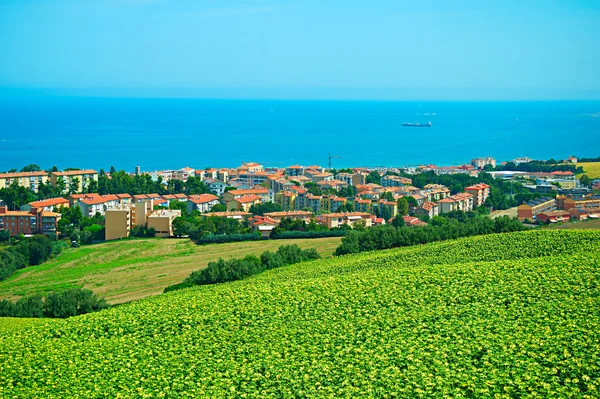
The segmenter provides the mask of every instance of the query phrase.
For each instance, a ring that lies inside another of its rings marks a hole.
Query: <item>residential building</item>
[[[12,236],[22,234],[26,235],[41,234],[55,237],[58,233],[58,222],[61,218],[61,214],[49,211],[45,211],[41,208],[33,208],[27,211],[9,211],[6,206],[0,207],[0,230],[8,230]]]
[[[146,194],[135,194],[137,195],[133,195],[133,202],[137,203],[140,202],[146,202],[150,200],[151,198]]]
[[[105,195],[91,198],[85,198],[78,201],[73,205],[80,208],[84,217],[93,217],[97,212],[101,215],[105,215],[106,210],[119,207],[121,205],[121,201],[117,195]]]
[[[333,174],[328,172],[317,172],[319,173],[314,173],[311,178],[313,183],[317,183],[321,181],[326,181],[333,180]]]
[[[486,166],[489,165],[493,167],[496,167],[496,161],[494,158],[490,157],[485,157],[481,158],[475,158],[471,160],[471,165],[476,168],[478,169],[482,169]]]
[[[545,197],[518,206],[517,210],[517,214],[518,220],[523,221],[526,219],[533,221],[535,220],[537,215],[543,212],[547,212],[552,211],[557,209],[557,204],[555,198],[549,197]]]
[[[412,179],[393,175],[384,175],[380,180],[381,185],[385,187],[400,187],[410,185],[412,184]]]
[[[259,232],[263,238],[268,238],[273,230],[277,225],[279,223],[267,216],[262,216],[256,215],[248,220],[249,225],[253,230]]]
[[[253,186],[260,185],[268,181],[268,176],[266,172],[262,171],[258,172],[246,172],[240,171],[238,175],[238,179],[241,183],[249,186]]]
[[[526,157],[521,157],[513,159],[511,162],[512,162],[516,165],[518,165],[522,163],[528,163],[532,161],[532,159],[528,157],[524,156]]]
[[[326,209],[332,212],[337,212],[339,208],[343,205],[345,205],[347,201],[346,198],[331,196],[326,200],[327,207]]]
[[[291,177],[300,176],[304,174],[305,169],[303,166],[297,165],[288,166],[285,170],[286,175]]]
[[[31,202],[20,207],[20,210],[25,211],[29,211],[33,208],[39,208],[45,211],[50,212],[57,211],[61,207],[69,208],[70,205],[69,200],[61,197],[53,198],[37,201]]]
[[[577,210],[592,208],[600,207],[600,195],[574,196],[566,196],[560,195],[556,197],[557,207],[559,209],[564,210],[579,209]]]
[[[65,184],[65,193],[71,191],[82,192],[86,191],[92,181],[98,182],[98,172],[94,170],[75,170],[73,171],[55,172],[51,172],[50,176],[51,183],[55,188],[61,178]],[[76,190],[71,190],[72,186]]]
[[[240,211],[228,211],[226,212],[211,212],[203,214],[202,215],[202,216],[209,217],[220,217],[242,221],[247,219],[252,216],[252,214],[248,212]]]
[[[340,180],[346,183],[346,184],[355,186],[362,185],[366,184],[366,177],[367,175],[363,173],[338,173],[336,177],[336,179]]]
[[[279,223],[283,219],[287,219],[302,220],[308,223],[314,217],[314,213],[307,211],[297,210],[295,211],[273,212],[267,213],[263,216],[267,216]]]
[[[235,199],[243,196],[247,196],[251,195],[254,196],[258,196],[261,198],[261,202],[266,202],[271,201],[275,198],[273,192],[265,188],[258,189],[234,190],[228,191],[223,193],[222,197],[224,202],[227,203]]]
[[[537,215],[536,219],[540,221],[545,223],[547,222],[551,223],[562,222],[570,222],[571,213],[567,211],[561,210],[554,210],[552,211],[542,212]]]
[[[248,212],[253,205],[260,205],[263,201],[263,197],[257,195],[250,194],[236,197],[231,200],[226,201],[226,206],[228,211],[233,210],[240,210]]]
[[[405,226],[410,227],[416,227],[425,226],[428,224],[415,217],[406,215],[402,217],[404,218]]]
[[[210,178],[205,178],[204,182],[212,193],[220,197],[222,196],[225,191],[226,188],[229,187],[229,184]]]
[[[327,190],[331,189],[336,190],[340,190],[343,188],[348,187],[348,183],[345,182],[340,180],[334,179],[330,179],[332,180],[323,180],[316,183],[318,187],[319,187],[323,190]]]
[[[27,188],[37,193],[40,184],[47,184],[49,180],[48,172],[43,171],[37,172],[26,172],[4,173],[0,173],[0,189],[8,187],[15,182],[20,186]]]
[[[199,195],[192,195],[187,198],[187,208],[188,212],[198,211],[201,213],[205,213],[210,211],[213,206],[219,204],[221,200],[217,196],[210,194],[203,194]]]
[[[425,202],[425,203],[415,209],[414,214],[418,216],[428,216],[432,218],[439,215],[439,207],[437,203],[433,202]]]
[[[260,164],[253,162],[242,162],[242,166],[241,166],[237,168],[238,172],[245,171],[252,173],[259,172],[263,172],[264,170],[264,166]]]
[[[489,196],[490,192],[490,186],[484,183],[480,183],[475,185],[470,186],[464,189],[464,191],[472,195],[474,200],[474,206],[479,207],[483,205],[486,200]]]
[[[459,193],[438,201],[439,211],[440,214],[458,210],[466,212],[473,210],[473,196],[468,193]]]
[[[326,209],[328,205],[328,201],[327,200],[327,204],[324,208],[322,204],[323,200],[324,199],[320,196],[319,196],[311,194],[306,194],[305,199],[305,205],[303,208],[311,209],[316,215],[322,209]]]
[[[274,202],[280,205],[284,211],[296,210],[296,200],[297,194],[292,191],[282,191],[275,194],[275,200]]]
[[[591,181],[593,191],[594,190],[600,190],[600,179],[595,179]]]
[[[120,201],[121,206],[122,205],[126,205],[126,206],[130,205],[132,201],[132,197],[130,194],[124,193],[122,194],[116,194]]]
[[[356,212],[361,212],[373,214],[374,213],[373,208],[373,201],[369,199],[365,199],[357,198],[354,201],[354,208]]]
[[[131,229],[136,226],[141,226],[154,229],[157,237],[169,237],[173,235],[172,223],[175,218],[182,215],[180,210],[153,210],[153,200],[136,202],[127,207],[121,205],[115,208],[107,209],[105,213],[105,240],[111,240],[129,237]]]
[[[364,222],[365,227],[371,227],[372,223],[371,214],[364,212],[346,212],[342,213],[333,213],[320,215],[318,219],[321,223],[329,228],[338,228],[344,225],[354,226],[358,222]]]
[[[385,215],[383,214],[389,215],[389,218],[394,218],[398,213],[398,205],[396,201],[379,200],[378,205],[379,215]]]

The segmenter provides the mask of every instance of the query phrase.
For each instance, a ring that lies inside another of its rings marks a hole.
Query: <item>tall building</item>
[[[483,169],[485,166],[490,165],[493,167],[496,167],[496,161],[494,158],[490,157],[484,157],[482,158],[475,158],[471,160],[471,165],[479,169]]]
[[[37,234],[42,234],[52,236],[57,236],[57,232],[58,222],[61,218],[61,214],[48,211],[44,211],[43,208],[33,208],[28,211],[10,211],[3,205],[0,209],[0,230],[5,230],[9,231],[11,235],[17,235],[22,234],[26,235]]]
[[[38,192],[39,186],[41,183],[46,184],[49,179],[48,173],[44,171],[37,172],[26,172],[4,173],[0,173],[0,189],[9,187],[14,181],[20,186],[27,188],[35,192]]]
[[[61,178],[65,184],[65,188],[64,192],[73,191],[82,192],[86,191],[92,181],[98,181],[98,172],[94,170],[76,170],[72,171],[56,172],[51,172],[50,176],[51,183],[55,188]],[[76,190],[70,190],[71,185],[76,185]]]

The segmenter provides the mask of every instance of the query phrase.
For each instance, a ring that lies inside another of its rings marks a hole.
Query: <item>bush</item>
[[[201,245],[207,244],[222,243],[233,242],[252,241],[261,240],[262,238],[260,234],[257,231],[256,233],[240,234],[209,235],[201,237],[196,240],[196,244]]]
[[[207,268],[193,272],[181,283],[167,287],[163,292],[167,292],[190,287],[196,285],[200,285],[213,284],[239,280],[263,271],[291,264],[320,258],[319,253],[314,249],[309,249],[303,250],[295,244],[294,245],[280,246],[275,253],[268,251],[263,252],[259,258],[249,255],[244,258],[227,260],[220,259],[216,262],[210,262]]]
[[[93,292],[89,290],[76,288],[58,293],[50,293],[44,300],[42,296],[36,295],[19,299],[16,303],[6,300],[0,301],[0,316],[5,317],[35,317],[64,318],[87,313],[93,312],[107,308],[108,306],[105,300],[96,296]]]
[[[349,230],[341,229],[331,229],[333,230],[317,231],[283,231],[274,233],[269,237],[272,239],[285,239],[308,238],[315,238],[338,237],[345,236]]]

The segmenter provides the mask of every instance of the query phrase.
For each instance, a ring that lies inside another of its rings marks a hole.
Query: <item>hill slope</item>
[[[208,263],[222,257],[226,259],[254,254],[258,255],[267,250],[275,251],[281,245],[296,244],[303,248],[316,248],[324,257],[330,256],[341,241],[340,237],[332,238],[283,240],[252,241],[199,246],[186,239],[143,239],[115,241],[68,250],[54,259],[39,266],[30,267],[20,270],[8,279],[0,282],[0,299],[16,299],[22,296],[81,287],[86,288],[103,297],[110,303],[116,304],[162,293],[167,286],[181,282],[193,271],[206,267]]]
[[[484,236],[294,265],[234,283],[188,289],[146,299],[105,311],[0,334],[0,397],[184,397],[500,397],[599,397],[600,377],[600,233],[595,231],[533,231],[501,235]]]

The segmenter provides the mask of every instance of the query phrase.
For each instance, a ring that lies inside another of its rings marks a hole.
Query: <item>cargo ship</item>
[[[415,123],[417,122],[410,123],[406,123],[406,122],[401,125],[404,127],[431,127],[433,123],[429,122],[427,124]]]

